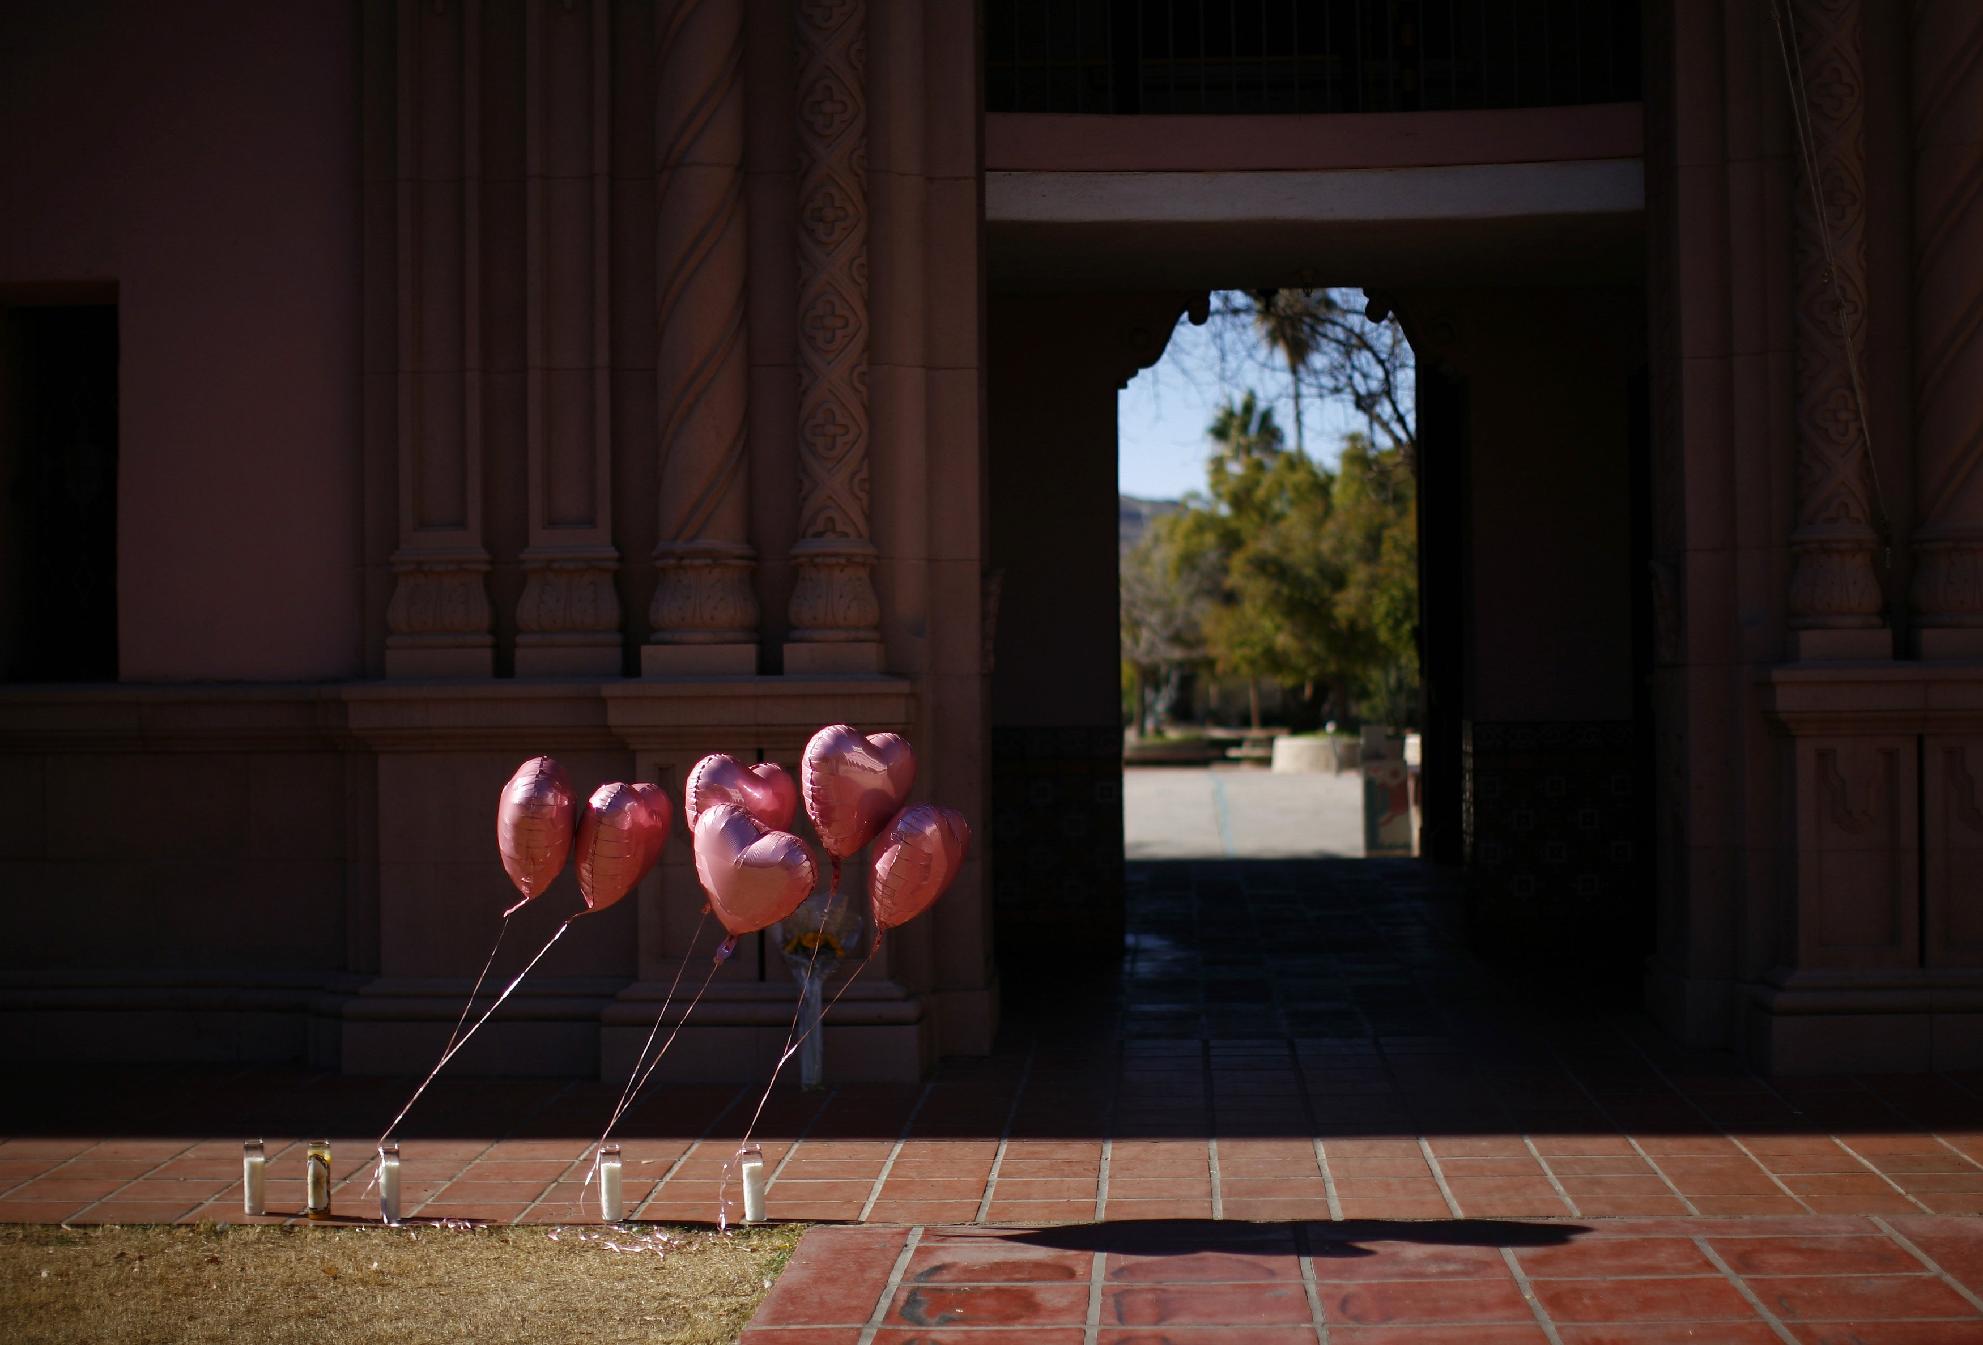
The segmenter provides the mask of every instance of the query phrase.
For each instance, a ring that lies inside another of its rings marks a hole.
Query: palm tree
[[[1315,328],[1319,318],[1318,305],[1328,306],[1331,298],[1326,290],[1280,289],[1256,291],[1251,295],[1254,326],[1261,339],[1285,360],[1288,368],[1292,392],[1296,452],[1305,456],[1301,375],[1315,352]]]

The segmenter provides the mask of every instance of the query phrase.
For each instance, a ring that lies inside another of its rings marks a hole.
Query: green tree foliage
[[[1285,446],[1272,416],[1250,391],[1238,402],[1225,402],[1208,431],[1214,450],[1208,462],[1207,491],[1154,528],[1175,588],[1205,594],[1197,623],[1206,657],[1220,675],[1326,690],[1331,714],[1345,719],[1360,709],[1400,723],[1411,719],[1416,702],[1416,566],[1411,473],[1402,446],[1377,450],[1361,435],[1348,438],[1335,473]]]

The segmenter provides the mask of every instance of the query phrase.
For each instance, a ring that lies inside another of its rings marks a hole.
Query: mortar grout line
[[[865,1223],[881,1193],[896,1161],[913,1128],[914,1123],[932,1092],[935,1085],[933,1080],[923,1086],[909,1112],[879,1172],[876,1177],[857,1217],[859,1222]]]
[[[1304,1224],[1296,1229],[1296,1244],[1299,1272],[1311,1316],[1311,1322],[1317,1337],[1318,1345],[1328,1345],[1328,1326],[1322,1309],[1307,1228]],[[1332,1217],[1340,1217],[1334,1210],[1334,1203],[1332,1199]]]
[[[1798,1345],[1797,1338],[1769,1308],[1755,1291],[1727,1263],[1713,1248],[1704,1234],[1696,1234],[1690,1239],[1711,1264],[1724,1275],[1727,1280],[1769,1326],[1776,1336],[1787,1345]]]
[[[1317,1163],[1325,1183],[1325,1193],[1331,1221],[1341,1221],[1343,1217],[1341,1202],[1335,1179],[1327,1159],[1323,1138],[1316,1134],[1311,1140]]]
[[[1677,1184],[1653,1156],[1643,1146],[1638,1137],[1626,1134],[1626,1140],[1633,1150],[1652,1170],[1681,1203],[1690,1217],[1702,1217],[1699,1209],[1688,1195],[1680,1190]]]
[[[824,1097],[786,1148],[766,1181],[767,1194],[812,1132],[838,1095],[840,1089],[837,1085],[828,1089]]]
[[[1854,1149],[1843,1137],[1834,1135],[1833,1139],[1843,1150],[1861,1164],[1866,1170],[1874,1173],[1897,1193],[1901,1195],[1924,1213],[1934,1213],[1925,1203],[1904,1188],[1890,1176]]]
[[[1545,1157],[1535,1145],[1531,1136],[1525,1132],[1522,1136],[1523,1143],[1538,1164],[1549,1183],[1559,1197],[1564,1202],[1572,1217],[1582,1217],[1581,1212],[1572,1196],[1562,1184]]]
[[[1910,1239],[1893,1227],[1880,1215],[1869,1216],[1872,1223],[1925,1266],[1980,1313],[1983,1313],[1983,1298],[1956,1279]]]
[[[1520,1265],[1511,1248],[1503,1246],[1500,1250],[1502,1258],[1512,1277],[1521,1296],[1550,1345],[1563,1345],[1561,1337],[1553,1321],[1535,1293],[1529,1278]]]
[[[477,1162],[482,1161],[502,1140],[496,1139],[489,1142],[472,1157],[462,1163],[448,1179],[440,1184],[433,1193],[402,1215],[402,1222],[421,1216],[428,1206],[432,1205],[440,1194],[444,1193],[453,1184],[461,1180],[463,1174]],[[347,1183],[355,1179],[355,1175],[351,1178],[346,1178]]]
[[[1098,1169],[1097,1190],[1094,1205],[1094,1218],[1098,1223],[1104,1220],[1109,1192],[1113,1142],[1113,1138],[1104,1138],[1102,1145]]]
[[[862,1329],[857,1345],[871,1345],[885,1320],[894,1296],[898,1290],[924,1230],[924,1226],[918,1225],[911,1228],[867,1322]]]
[[[1092,1254],[1087,1301],[1083,1329],[1083,1345],[1098,1345],[1103,1292],[1106,1270],[1106,1253],[1098,1251]]]
[[[1698,1208],[1643,1146],[1638,1138],[1621,1125],[1617,1117],[1583,1078],[1582,1074],[1567,1061],[1560,1050],[1551,1048],[1550,1055],[1560,1069],[1573,1080],[1577,1088],[1591,1105],[1654,1173],[1681,1204],[1689,1217],[1702,1217]],[[1678,1090],[1636,1042],[1623,1038],[1646,1066],[1669,1090],[1686,1099],[1696,1112],[1719,1133],[1725,1135],[1725,1129],[1689,1098]]]
[[[1428,1165],[1437,1186],[1453,1218],[1465,1217],[1448,1183],[1441,1166],[1426,1137],[1420,1135],[1418,1143],[1422,1156]]]
[[[997,1146],[974,1222],[983,1223],[988,1219],[1001,1167],[1009,1147],[1011,1133],[1030,1078],[1037,1052],[1037,1041],[1029,1047],[1002,1126]]]
[[[1222,1180],[1218,1151],[1218,1140],[1207,1137],[1207,1164],[1211,1195],[1211,1212],[1213,1220],[1221,1220],[1225,1217],[1223,1211]]]

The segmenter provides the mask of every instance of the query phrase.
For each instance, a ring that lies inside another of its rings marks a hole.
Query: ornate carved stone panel
[[[1983,967],[1983,735],[1929,735],[1923,740],[1924,854],[1928,919],[1927,962],[1930,967]]]
[[[1796,525],[1791,537],[1794,566],[1789,592],[1790,624],[1798,630],[1877,631],[1883,624],[1883,595],[1875,564],[1878,538],[1859,381],[1863,367],[1867,278],[1862,0],[1792,0],[1797,57],[1803,74],[1812,158],[1797,154],[1793,209],[1795,327]],[[1845,649],[1838,640],[1799,642],[1808,653],[1879,655],[1873,636]]]
[[[1983,209],[1983,42],[1983,8],[1969,0],[1919,0],[1912,14],[1914,170],[1914,374],[1919,515],[1912,594],[1923,655],[1983,655],[1983,423],[1977,415],[1977,393],[1983,383]]]
[[[521,674],[613,674],[622,666],[621,612],[614,578],[619,563],[610,532],[611,433],[610,278],[611,164],[609,138],[611,80],[610,18],[605,0],[530,0],[525,17],[526,408],[529,463],[529,546],[523,553],[526,586],[518,603],[516,667]]]
[[[879,606],[871,580],[876,551],[870,539],[868,359],[869,322],[866,177],[866,6],[863,0],[798,0],[795,10],[798,45],[797,130],[799,165],[797,250],[799,273],[798,307],[800,539],[792,551],[797,573],[789,612],[792,643],[879,643]]]
[[[657,15],[656,132],[657,151],[660,504],[656,585],[649,611],[651,632],[642,663],[647,672],[700,671],[755,672],[759,609],[753,583],[755,554],[748,540],[747,410],[749,369],[746,323],[747,234],[744,194],[745,93],[742,69],[744,36],[742,0],[664,0]]]
[[[1913,967],[1919,964],[1916,740],[1907,736],[1800,738],[1796,747],[1797,861],[1794,950],[1798,968],[1863,970]]]
[[[399,544],[391,559],[396,584],[387,609],[386,669],[388,676],[487,676],[493,668],[491,613],[485,585],[490,562],[482,543],[482,385],[480,277],[480,3],[466,0],[455,4],[400,4],[397,37],[397,231]]]

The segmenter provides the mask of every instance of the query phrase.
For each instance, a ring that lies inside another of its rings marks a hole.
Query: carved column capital
[[[394,676],[442,676],[487,675],[493,644],[490,604],[485,583],[491,562],[478,547],[451,551],[427,550],[396,552],[391,562],[396,581],[387,612],[389,658]]]

